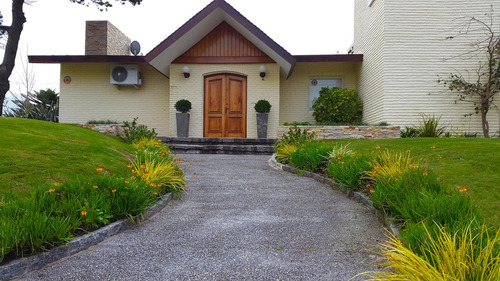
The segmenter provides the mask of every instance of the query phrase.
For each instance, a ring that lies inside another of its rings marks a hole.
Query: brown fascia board
[[[362,62],[363,60],[363,55],[361,54],[330,54],[328,55],[296,55],[292,56],[296,59],[296,62]]]
[[[149,62],[152,60],[176,41],[183,36],[190,30],[208,16],[216,9],[220,8],[253,34],[289,63],[293,66],[295,63],[294,57],[257,27],[253,24],[234,8],[223,0],[214,0],[202,10],[172,34],[146,55],[145,59]]]
[[[29,63],[125,63],[123,64],[132,63],[146,63],[144,56],[119,56],[97,55],[91,55],[87,56],[79,55],[55,56],[38,56],[34,55],[32,56],[28,56]]]
[[[296,60],[297,63],[302,62],[362,62],[363,60],[363,55],[361,54],[334,54],[330,55],[295,55],[293,56]]]

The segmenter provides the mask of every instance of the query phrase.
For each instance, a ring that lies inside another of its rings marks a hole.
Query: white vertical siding
[[[383,97],[385,78],[384,66],[385,54],[385,21],[384,12],[385,0],[375,0],[369,8],[367,0],[355,0],[354,53],[364,55],[363,62],[359,70],[359,94],[364,103],[364,113],[363,120],[364,122],[373,124],[384,121],[383,116],[384,108]]]
[[[438,75],[445,78],[451,73],[461,73],[467,75],[468,70],[472,78],[478,65],[479,58],[468,59],[462,55],[472,50],[471,43],[485,37],[482,32],[472,31],[467,35],[457,36],[451,40],[447,40],[446,36],[455,36],[464,26],[465,21],[473,17],[489,20],[484,14],[489,13],[492,5],[497,17],[494,27],[500,32],[498,17],[500,10],[500,1],[496,0],[430,0],[408,1],[386,0],[385,14],[386,30],[386,47],[385,72],[387,78],[384,89],[384,119],[393,124],[405,125],[415,123],[421,113],[431,115],[442,116],[442,124],[450,124],[450,129],[459,133],[464,132],[481,132],[481,123],[480,116],[464,117],[467,113],[474,113],[474,107],[469,103],[459,102],[455,104],[456,96],[442,85],[437,83]],[[493,109],[489,114],[491,133],[498,130],[498,116]]]

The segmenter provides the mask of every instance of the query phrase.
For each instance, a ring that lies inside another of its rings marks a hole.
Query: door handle
[[[227,113],[228,109],[229,108],[225,107],[225,113]]]

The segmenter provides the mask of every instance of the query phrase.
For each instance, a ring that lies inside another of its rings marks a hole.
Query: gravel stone
[[[385,240],[386,230],[370,208],[347,198],[344,194],[312,179],[272,169],[266,162],[269,156],[241,155],[203,155],[187,154],[181,156],[189,181],[182,199],[173,201],[163,210],[141,225],[106,239],[100,244],[26,275],[21,280],[347,280],[359,273],[375,269],[373,263],[378,257],[366,250]],[[190,176],[196,172],[196,179]]]

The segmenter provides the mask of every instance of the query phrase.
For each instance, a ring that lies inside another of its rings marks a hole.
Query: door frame
[[[248,90],[248,82],[247,75],[237,73],[225,72],[220,72],[218,73],[211,73],[203,76],[203,113],[202,117],[203,127],[203,137],[207,137],[205,133],[207,124],[205,123],[206,117],[206,90],[207,92],[206,85],[206,79],[213,76],[217,76],[222,75],[227,77],[230,76],[236,76],[245,79],[245,87],[244,91],[245,95],[244,99],[242,101],[242,115],[243,121],[242,128],[244,131],[242,138],[247,138],[247,130],[248,122],[247,118]],[[224,115],[223,121],[224,123],[226,119]],[[227,136],[222,136],[222,138],[227,138]],[[225,133],[225,130],[222,132]]]

